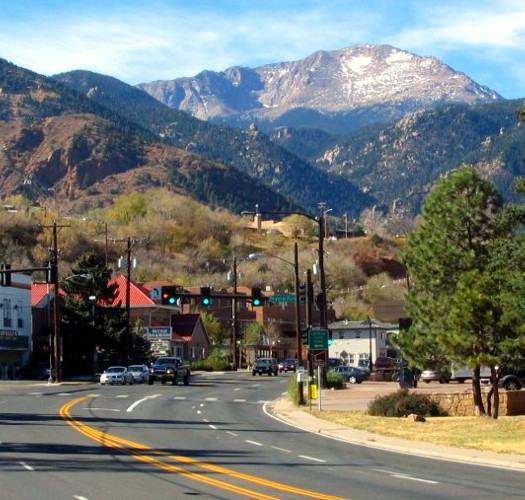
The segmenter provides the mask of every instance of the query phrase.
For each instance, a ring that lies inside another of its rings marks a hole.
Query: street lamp
[[[288,212],[274,211],[259,211],[257,206],[256,212],[245,211],[241,212],[241,215],[250,215],[255,217],[259,217],[263,214],[270,215],[278,215],[282,216],[293,215],[301,215],[317,223],[318,225],[318,264],[319,274],[320,296],[319,304],[320,314],[320,327],[326,329],[328,325],[326,287],[326,278],[324,264],[324,237],[325,213],[324,204],[320,204],[321,211],[319,216],[315,217],[305,212],[295,211]]]
[[[263,253],[257,254],[252,254],[248,257],[252,259],[263,258],[274,258],[282,261],[294,267],[294,278],[295,306],[295,334],[298,365],[302,366],[302,350],[301,333],[300,310],[300,292],[299,273],[298,250],[298,246],[297,242],[294,242],[294,261],[293,263],[281,257],[273,255],[268,255]]]
[[[232,310],[232,359],[233,369],[237,370],[239,366],[237,354],[237,340],[238,336],[237,313],[237,282],[238,278],[237,269],[237,257],[234,257],[233,262],[233,287]]]
[[[368,318],[369,334],[369,369],[371,374],[373,370],[373,363],[372,359],[373,355],[372,348],[372,321],[370,317],[368,315],[367,320]]]

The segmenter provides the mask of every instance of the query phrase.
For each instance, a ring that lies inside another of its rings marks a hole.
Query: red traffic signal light
[[[178,301],[177,292],[177,286],[162,286],[161,289],[161,303],[164,305],[177,305],[177,299]]]

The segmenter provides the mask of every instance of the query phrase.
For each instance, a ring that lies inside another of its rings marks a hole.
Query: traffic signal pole
[[[237,325],[237,281],[238,277],[237,272],[237,259],[238,258],[234,257],[233,262],[233,286],[232,309],[232,358],[233,370],[237,370],[239,367],[239,363],[237,353],[237,340],[238,336]]]

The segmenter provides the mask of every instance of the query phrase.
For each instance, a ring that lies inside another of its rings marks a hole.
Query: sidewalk
[[[443,446],[417,441],[409,441],[380,435],[354,429],[312,416],[309,412],[309,407],[296,407],[290,401],[287,395],[273,402],[269,410],[276,418],[301,429],[335,439],[358,445],[418,456],[432,458],[525,471],[525,455],[504,454]],[[368,402],[376,396],[389,393],[399,389],[398,383],[368,383],[342,390],[333,391],[329,390],[323,391],[321,396],[321,410],[333,410],[350,411],[366,409]],[[426,387],[420,388],[420,392],[428,392],[436,388]],[[312,408],[318,409],[318,401],[313,401]],[[459,392],[467,389],[463,386],[456,386]]]

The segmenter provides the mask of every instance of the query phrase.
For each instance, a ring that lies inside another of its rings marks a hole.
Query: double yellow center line
[[[85,424],[71,415],[70,411],[72,407],[91,398],[91,395],[73,400],[60,407],[60,415],[72,428],[93,440],[111,448],[116,449],[137,459],[164,470],[182,475],[186,477],[230,492],[234,492],[247,497],[262,500],[272,500],[277,497],[257,492],[210,476],[202,473],[201,469],[234,479],[233,478],[275,490],[295,494],[304,498],[313,498],[321,500],[343,500],[342,498],[311,491],[272,481],[204,462],[180,455],[174,455],[154,449],[145,445],[115,436],[98,430]],[[176,465],[173,461],[187,466]]]

